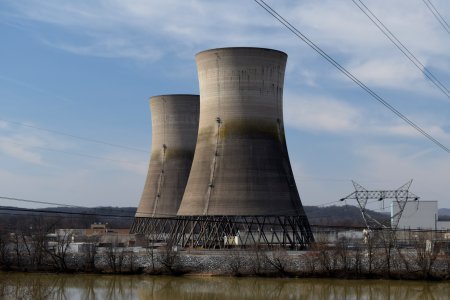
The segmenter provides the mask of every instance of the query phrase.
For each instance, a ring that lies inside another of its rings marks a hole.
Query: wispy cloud
[[[352,64],[349,68],[354,75],[363,82],[370,86],[379,86],[389,88],[399,88],[409,90],[412,88],[416,89],[417,85],[423,82],[424,76],[408,61],[406,61],[401,58],[382,58],[378,59],[371,59],[367,61]]]
[[[75,140],[66,136],[64,137],[47,132],[43,132],[35,129],[36,125],[29,122],[23,122],[11,123],[4,121],[0,121],[0,152],[20,161],[37,165],[58,166],[62,161],[55,159],[55,156],[62,156],[71,160],[75,157],[81,158],[85,162],[81,165],[87,166],[92,165],[92,161],[97,162],[97,166],[101,166],[103,169],[112,167],[130,173],[142,175],[146,175],[148,154],[143,152],[138,154],[134,151],[119,150],[106,146],[101,146],[84,141]],[[31,125],[30,127],[18,125],[17,124]],[[72,164],[65,162],[66,166]]]
[[[148,167],[148,161],[150,153],[148,155],[144,154],[136,156],[136,152],[117,151],[111,152],[103,155],[103,157],[110,160],[106,163],[111,167],[131,173],[141,175],[143,179],[147,173]]]
[[[173,0],[89,1],[30,1],[9,1],[9,17],[45,24],[49,24],[65,31],[60,35],[45,36],[41,39],[48,45],[76,54],[118,58],[125,58],[153,62],[167,55],[188,51],[190,56],[198,49],[234,45],[248,45],[274,47],[292,51],[295,56],[316,57],[312,50],[298,52],[300,42],[286,31],[254,3],[238,1],[177,1]],[[327,1],[301,1],[275,2],[271,4],[321,46],[338,58],[341,63],[350,67],[363,81],[378,86],[396,88],[414,87],[423,77],[378,30],[357,7],[350,2]],[[448,50],[450,42],[442,36],[435,21],[426,10],[421,2],[383,0],[367,4],[381,18],[424,63],[438,59],[444,61],[450,58]],[[72,39],[63,38],[67,34],[77,37]],[[448,4],[440,3],[444,10]]]
[[[344,102],[329,98],[313,96],[314,95],[300,95],[296,96],[290,95],[286,97],[285,106],[290,108],[284,111],[286,122],[287,125],[294,128],[311,131],[322,131],[336,133],[346,133],[357,130],[361,114],[358,109]]]
[[[408,145],[360,145],[360,147],[354,147],[355,154],[363,158],[365,171],[375,178],[389,180],[393,181],[402,178],[405,182],[413,177],[414,180],[413,191],[423,198],[423,200],[428,200],[435,196],[434,200],[448,201],[448,171],[450,167],[450,161],[446,155],[439,152],[435,149],[418,150]]]
[[[0,129],[7,129],[9,127],[7,122],[0,120]]]
[[[161,50],[149,45],[142,41],[142,44],[132,43],[128,40],[120,38],[110,38],[101,40],[85,45],[75,45],[64,42],[54,42],[47,40],[44,41],[45,44],[74,54],[81,55],[96,56],[108,58],[128,58],[140,61],[149,62],[157,61],[163,54]]]
[[[22,161],[34,164],[43,164],[41,155],[37,152],[31,149],[36,141],[31,141],[27,139],[27,144],[21,143],[22,144],[17,143],[16,139],[0,137],[0,151],[12,157]]]
[[[296,95],[289,93],[285,98],[285,105],[288,109],[284,110],[285,121],[287,126],[304,131],[329,133],[339,135],[346,135],[350,134],[361,135],[388,136],[422,139],[423,137],[418,131],[402,121],[395,118],[390,118],[390,115],[382,115],[373,114],[365,108],[359,107],[335,98],[322,96],[303,94]],[[421,127],[428,133],[435,137],[444,141],[450,141],[450,132],[446,132],[445,128],[448,123],[440,122],[433,118],[428,119],[421,115],[415,115],[414,118]]]

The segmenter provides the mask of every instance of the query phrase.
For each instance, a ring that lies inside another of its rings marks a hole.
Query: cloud
[[[390,88],[400,88],[409,90],[417,85],[424,78],[411,63],[400,58],[381,58],[379,59],[373,59],[359,63],[353,63],[349,68],[350,72],[367,85],[378,86]],[[416,83],[413,85],[410,83]]]
[[[361,112],[354,107],[344,102],[329,98],[310,95],[304,95],[296,96],[290,95],[286,97],[285,106],[290,108],[284,110],[285,121],[288,126],[298,129],[312,131],[321,131],[335,133],[344,133],[356,131],[360,122],[360,118]]]
[[[322,132],[337,135],[346,135],[350,134],[367,136],[368,135],[384,137],[391,136],[412,139],[424,139],[423,135],[409,125],[398,119],[388,113],[379,115],[372,113],[366,109],[344,101],[331,97],[303,94],[295,95],[290,91],[285,98],[284,108],[284,116],[286,125],[294,129],[312,132]],[[430,117],[428,119],[424,116],[419,114],[412,117],[417,124],[421,124],[421,128],[434,137],[443,141],[450,141],[450,133],[445,131],[448,122],[442,122],[438,124],[440,120]]]
[[[115,152],[111,152],[103,155],[104,158],[111,161],[107,161],[108,167],[113,167],[117,169],[126,171],[126,172],[135,174],[140,175],[145,178],[148,168],[148,157],[145,156],[150,156],[150,153],[137,156],[136,152],[116,151]],[[102,168],[105,168],[103,161],[101,164],[103,164]],[[139,157],[139,160],[135,159]]]
[[[7,122],[0,120],[0,129],[7,129],[9,127]]]
[[[395,136],[399,136],[409,138],[425,138],[419,132],[410,126],[406,124],[394,124],[396,123],[386,125],[379,122],[378,124],[374,124],[372,127],[368,127],[370,131],[376,134],[381,134]],[[446,141],[450,141],[450,134],[444,130],[444,126],[430,125],[421,126],[424,130],[426,132],[435,138],[441,140]]]
[[[55,28],[63,30],[63,34],[43,37],[42,41],[49,45],[75,54],[98,56],[110,58],[125,58],[153,62],[167,55],[179,55],[187,50],[189,59],[199,49],[235,45],[264,46],[289,50],[296,57],[310,58],[317,56],[312,50],[298,51],[301,42],[287,31],[255,3],[238,1],[211,1],[141,0],[119,1],[86,0],[76,1],[64,0],[58,1],[9,1],[9,10],[3,13],[10,18],[51,25]],[[320,1],[293,1],[269,3],[292,23],[345,66],[351,69],[365,81],[373,85],[394,88],[414,87],[417,82],[424,79],[422,74],[396,49],[352,2]],[[448,61],[450,41],[444,38],[439,26],[422,3],[404,0],[394,1],[383,0],[367,4],[371,9],[425,65],[435,60]],[[448,3],[439,3],[443,10],[447,9]],[[441,71],[449,73],[448,68]]]
[[[30,147],[34,147],[29,144],[25,145],[17,143],[14,139],[1,137],[0,140],[0,151],[12,157],[22,161],[34,164],[39,164],[39,165],[43,164],[42,158],[40,154],[35,151],[31,151]]]
[[[14,126],[10,123],[5,121],[0,121],[0,129],[2,130],[2,134],[0,137],[0,151],[9,156],[21,161],[33,164],[42,165],[43,161],[42,156],[36,148],[44,146],[47,143],[41,137],[34,135],[30,134],[28,130],[18,130],[18,128]]]
[[[441,207],[450,207],[450,201],[448,189],[448,171],[450,168],[450,162],[448,155],[434,148],[422,149],[417,149],[408,145],[373,145],[362,145],[353,148],[356,155],[362,158],[365,163],[359,167],[362,168],[375,179],[389,180],[393,182],[398,182],[399,187],[403,183],[410,179],[414,179],[412,191],[424,200],[437,200],[442,201]]]
[[[58,170],[51,172],[39,172],[38,176],[30,172],[21,172],[9,171],[0,165],[0,187],[3,195],[7,195],[12,197],[43,201],[47,201],[72,205],[91,207],[100,206],[137,206],[139,201],[139,197],[143,187],[145,178],[141,176],[130,174],[126,176],[118,172],[106,172],[93,168],[86,169],[81,166],[77,166],[66,170]],[[3,204],[24,207],[41,207],[44,205],[37,205],[20,203],[11,201]]]
[[[112,38],[110,39],[105,39],[85,45],[73,45],[63,42],[53,42],[46,40],[45,44],[74,54],[81,55],[98,56],[108,58],[127,58],[134,59],[139,61],[152,62],[156,61],[161,58],[162,52],[154,47],[144,43],[141,45],[137,45],[134,43],[130,43],[128,40],[120,38]]]

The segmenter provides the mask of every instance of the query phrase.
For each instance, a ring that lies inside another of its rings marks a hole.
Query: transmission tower
[[[352,181],[355,191],[345,197],[340,199],[340,201],[352,200],[356,200],[367,228],[370,230],[375,227],[390,228],[396,230],[405,207],[408,201],[418,201],[419,197],[410,192],[409,189],[412,183],[412,179],[395,190],[367,190],[359,184],[354,181]],[[369,200],[383,201],[391,198],[398,206],[399,210],[395,214],[391,215],[391,223],[390,227],[383,224],[368,213],[366,207]]]

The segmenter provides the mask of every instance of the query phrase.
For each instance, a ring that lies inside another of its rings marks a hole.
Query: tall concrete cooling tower
[[[287,57],[285,53],[276,50],[257,48],[223,48],[204,51],[196,55],[201,98],[200,103],[200,121],[196,148],[190,175],[178,213],[179,216],[186,216],[184,226],[191,227],[191,232],[204,231],[210,225],[211,232],[220,232],[213,240],[205,234],[204,240],[201,234],[180,234],[177,240],[204,246],[208,244],[215,247],[217,242],[231,235],[236,243],[259,243],[268,237],[255,238],[243,236],[245,231],[273,231],[275,227],[281,231],[281,235],[292,247],[303,247],[313,240],[310,228],[301,203],[291,168],[286,145],[283,121],[283,105],[282,101],[284,74]],[[287,223],[294,224],[283,227]]]
[[[152,117],[152,141],[151,156],[146,180],[144,188],[131,231],[133,233],[159,233],[167,231],[168,218],[176,216],[186,185],[191,167],[194,154],[198,130],[199,114],[199,95],[164,95],[151,97],[150,106]]]

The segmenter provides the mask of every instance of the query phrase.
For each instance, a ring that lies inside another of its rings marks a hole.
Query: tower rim
[[[199,57],[197,56],[204,54],[211,52],[227,50],[257,50],[273,52],[281,54],[287,57],[288,56],[287,53],[283,52],[284,51],[269,48],[261,47],[251,47],[238,46],[234,47],[222,47],[209,49],[198,52],[195,56],[195,57]]]
[[[164,94],[156,95],[148,97],[149,101],[151,101],[153,99],[164,97],[200,97],[200,95],[198,94],[185,94],[179,93],[181,94]]]

